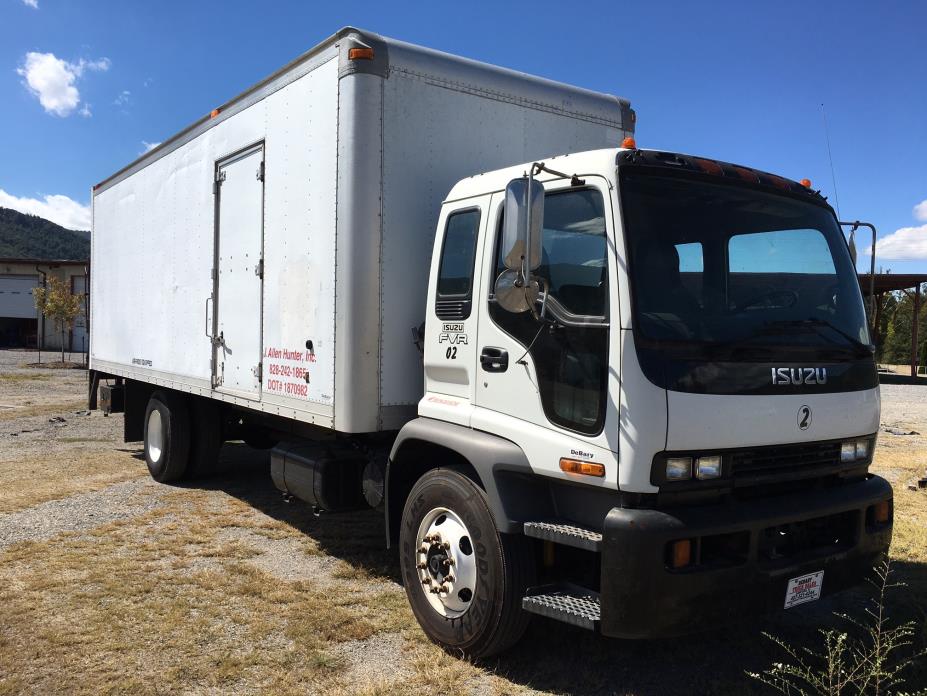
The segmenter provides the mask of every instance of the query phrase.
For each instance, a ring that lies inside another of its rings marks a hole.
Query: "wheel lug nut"
[[[424,554],[428,552],[429,548],[428,546],[424,545],[421,548],[420,546],[419,552]]]
[[[427,577],[422,580],[422,584],[427,586],[432,584],[432,579],[428,577]]]
[[[425,562],[421,562],[416,565],[417,569],[422,570],[426,569],[427,568],[427,564]]]
[[[453,575],[448,575],[444,577],[444,582],[448,583],[452,583],[456,580],[455,579]]]
[[[449,567],[455,565],[455,562],[453,558],[446,558],[443,563],[445,566]]]
[[[444,549],[449,550],[451,547],[450,543],[448,542],[444,542],[443,545]]]

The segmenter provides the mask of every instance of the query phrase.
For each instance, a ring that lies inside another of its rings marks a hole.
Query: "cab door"
[[[468,425],[474,395],[477,357],[476,347],[478,322],[475,301],[480,295],[478,281],[481,275],[482,261],[480,252],[486,228],[490,197],[483,196],[445,205],[439,218],[437,239],[432,260],[429,297],[425,324],[424,349],[425,394],[419,412],[463,425]]]
[[[566,478],[560,467],[561,457],[605,463],[607,477],[585,482],[617,484],[617,371],[609,367],[618,364],[617,341],[611,341],[612,307],[618,308],[614,280],[614,252],[610,190],[603,179],[588,176],[584,186],[571,186],[569,181],[546,183],[542,260],[537,272],[549,285],[547,312],[551,321],[540,321],[529,312],[509,313],[494,301],[493,282],[503,269],[499,241],[502,224],[504,193],[493,194],[483,255],[483,292],[479,300],[478,359],[473,426],[507,437],[522,447],[536,471]]]

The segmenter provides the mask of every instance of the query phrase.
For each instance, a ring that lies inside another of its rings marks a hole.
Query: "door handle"
[[[487,346],[482,349],[480,356],[480,362],[483,370],[489,372],[506,372],[509,360],[507,351],[501,348]]]

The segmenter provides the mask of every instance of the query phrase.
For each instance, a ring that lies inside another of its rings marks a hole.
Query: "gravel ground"
[[[112,485],[101,491],[81,494],[43,503],[17,512],[0,515],[0,549],[14,543],[47,539],[65,532],[81,532],[117,520],[136,517],[159,506],[159,486],[154,481],[141,479]]]
[[[267,454],[234,444],[224,447],[223,458],[233,471],[230,476],[193,485],[189,489],[158,485],[149,479],[137,445],[121,443],[122,419],[117,414],[106,419],[99,411],[87,414],[82,406],[86,391],[85,371],[23,368],[36,354],[0,350],[0,512],[6,469],[23,469],[12,480],[19,486],[33,474],[54,481],[67,463],[58,493],[51,492],[39,503],[30,502],[0,515],[0,550],[25,541],[44,541],[69,532],[84,533],[110,523],[129,521],[150,514],[163,505],[183,506],[181,519],[192,520],[225,508],[231,500],[248,508],[218,534],[216,542],[249,551],[240,560],[280,583],[301,583],[339,595],[376,591],[397,598],[403,591],[398,581],[395,558],[382,549],[382,519],[376,512],[314,517],[305,505],[285,505],[266,474]],[[528,693],[538,679],[553,692],[577,692],[566,661],[559,669],[548,656],[538,661],[547,632],[566,635],[565,641],[595,656],[590,658],[611,684],[628,683],[630,691],[658,693],[663,690],[687,692],[685,670],[693,665],[683,659],[678,674],[672,668],[663,676],[642,677],[668,648],[656,646],[652,659],[643,645],[596,641],[585,634],[552,622],[536,622],[527,639],[506,663],[503,692]],[[410,661],[411,648],[407,638],[392,630],[364,639],[339,643],[339,655],[353,684],[400,684],[420,674]],[[925,432],[924,436],[881,433],[880,446],[899,451],[920,451],[927,446],[927,388],[911,385],[882,386],[882,427],[905,431]],[[467,677],[460,686],[475,693],[485,691],[492,673],[463,667]],[[183,559],[191,573],[220,567],[221,555]],[[273,536],[274,526],[284,523],[304,536]],[[112,460],[122,473],[94,471],[94,465]],[[184,550],[178,549],[164,563],[174,563]],[[80,490],[81,482],[92,480],[94,490]],[[715,689],[703,674],[696,683]],[[899,469],[896,483],[909,474]],[[576,684],[590,683],[576,673]],[[499,680],[490,685],[498,692]]]

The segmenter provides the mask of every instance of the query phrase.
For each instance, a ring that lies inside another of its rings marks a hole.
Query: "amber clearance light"
[[[374,52],[373,48],[367,47],[357,47],[353,48],[349,48],[348,55],[349,60],[374,60]]]
[[[577,474],[600,477],[605,477],[605,469],[604,465],[598,463],[574,460],[572,459],[560,458],[560,466],[561,470],[567,473]]]

